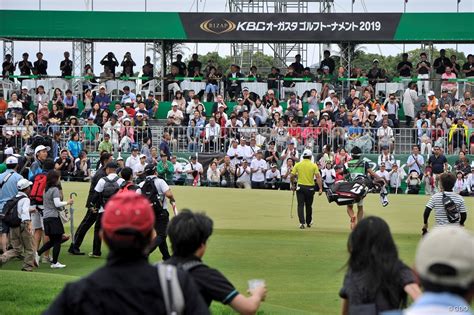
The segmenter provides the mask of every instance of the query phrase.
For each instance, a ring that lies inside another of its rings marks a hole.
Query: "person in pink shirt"
[[[455,79],[457,78],[455,73],[453,72],[451,67],[447,66],[445,69],[445,71],[442,75],[441,77],[443,81],[442,84],[442,89],[448,89],[448,90],[454,98],[455,94],[456,96],[457,88],[457,84],[456,82],[452,82],[444,81],[450,79]]]

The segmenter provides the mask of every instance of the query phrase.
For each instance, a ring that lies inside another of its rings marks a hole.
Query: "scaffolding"
[[[263,52],[266,45],[273,51],[274,59],[274,65],[280,67],[285,67],[293,62],[295,55],[300,54],[302,63],[307,65],[308,57],[308,44],[304,43],[271,43],[265,44],[261,43],[231,43],[231,53],[234,63],[238,64],[244,72],[249,70],[252,65],[260,66],[254,63],[253,56],[256,52]],[[309,3],[319,3],[319,13],[330,13],[333,0],[244,0],[228,0],[227,4],[229,12],[242,13],[309,13],[310,11]],[[310,8],[316,10],[316,7]]]

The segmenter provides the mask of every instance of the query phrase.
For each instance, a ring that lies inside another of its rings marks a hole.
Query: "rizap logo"
[[[206,32],[207,32],[215,34],[220,34],[227,33],[233,31],[236,27],[235,23],[229,20],[225,19],[210,19],[205,21],[200,24],[200,28]]]

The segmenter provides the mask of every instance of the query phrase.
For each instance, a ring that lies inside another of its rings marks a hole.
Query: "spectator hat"
[[[242,91],[249,91],[249,88],[247,87],[243,87]]]
[[[321,116],[325,116],[329,117],[329,114],[326,112],[325,112],[321,114],[323,115]]]
[[[383,166],[384,167],[387,165],[383,162],[381,162],[380,165],[381,168]]]
[[[388,150],[389,148],[389,146],[388,145],[384,145],[380,148],[383,150]]]
[[[277,164],[276,163],[272,163],[270,166],[273,168],[276,168],[277,166]]]
[[[119,167],[117,163],[114,161],[110,161],[112,162],[108,162],[106,165],[106,168],[115,169],[117,169]]]
[[[310,113],[315,113],[315,110],[313,109],[309,109],[308,111],[308,115]]]
[[[359,121],[359,120],[358,116],[353,116],[352,119],[352,121]]]
[[[140,112],[139,111],[136,115],[136,117],[144,117],[144,114]]]
[[[435,284],[453,287],[468,288],[474,283],[474,256],[472,250],[474,247],[474,236],[466,230],[457,226],[436,227],[422,239],[418,246],[415,261],[416,270],[421,278]],[[443,243],[443,247],[438,245]]]
[[[124,122],[127,122],[125,121],[131,122],[130,118],[127,117],[122,120]]]
[[[145,166],[144,171],[146,175],[151,176],[149,175],[154,175],[156,171],[155,165],[153,164],[149,164]]]
[[[426,112],[425,111],[421,111],[420,114],[421,115],[426,115]]]
[[[100,86],[99,90],[100,89],[101,90],[105,90],[106,89],[105,86]]]
[[[5,160],[5,164],[8,165],[14,165],[18,164],[18,159],[14,156],[10,156]]]
[[[78,120],[76,116],[70,116],[69,119],[69,121],[76,120],[77,121]]]
[[[226,106],[224,104],[220,104],[219,103],[218,108],[223,108]]]
[[[160,153],[160,156],[162,157],[166,156],[167,157],[169,156],[165,153],[164,152]],[[141,157],[141,156],[140,155],[140,157]]]
[[[17,183],[17,188],[20,192],[21,191],[29,187],[33,184],[32,182],[26,179],[22,178]]]
[[[305,157],[311,157],[313,155],[311,150],[307,149],[306,148],[303,152],[302,156]]]
[[[118,240],[122,239],[126,239],[133,235],[129,231],[135,231],[145,236],[149,234],[153,229],[153,227],[155,220],[155,216],[153,210],[149,201],[143,196],[130,191],[127,191],[113,196],[106,205],[102,221],[102,229],[109,238]]]
[[[50,151],[50,147],[48,146],[40,145],[36,147],[34,152],[36,156],[40,151],[47,150],[45,151]]]
[[[335,94],[335,91],[331,89],[331,91],[330,89],[328,93],[331,94]]]
[[[193,156],[190,156],[191,161],[192,160],[196,160],[196,156],[195,155],[191,155]],[[244,138],[243,138],[244,140],[246,139]]]
[[[378,59],[374,59],[373,62],[374,63],[379,63],[379,60]]]
[[[118,161],[123,161],[124,160],[122,156],[120,156],[115,160]]]
[[[433,96],[436,94],[432,91],[429,91],[427,94],[428,97]]]
[[[26,86],[22,86],[21,90],[28,90],[28,87]]]
[[[89,120],[94,120],[94,118],[90,116],[86,119]]]
[[[132,151],[139,151],[137,147],[133,147]]]
[[[458,120],[463,120],[464,122],[465,118],[461,116],[461,117],[458,118]]]
[[[448,91],[448,89],[447,88],[443,88],[442,91],[442,93],[447,93]]]
[[[287,145],[294,145],[295,144],[292,140],[288,140],[287,143]]]
[[[174,107],[174,106],[178,106],[177,102],[172,102],[171,106]]]
[[[4,154],[7,155],[12,155],[14,154],[14,150],[13,147],[9,147],[4,149]]]
[[[327,66],[323,66],[322,69],[325,70],[329,70],[329,67]]]
[[[239,98],[238,96],[237,101],[242,101],[244,99],[240,97]]]
[[[144,154],[141,154],[139,157],[140,159],[148,157]]]
[[[466,107],[468,106],[464,103],[462,103],[461,105],[460,103],[460,108],[462,106]]]
[[[441,111],[440,109],[440,114],[447,111],[445,109],[444,110],[443,108]]]

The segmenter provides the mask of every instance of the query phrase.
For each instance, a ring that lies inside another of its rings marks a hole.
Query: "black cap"
[[[106,168],[115,169],[117,169],[119,167],[117,163],[114,161],[110,161],[112,162],[108,162],[106,165]]]
[[[146,175],[154,175],[156,171],[156,169],[154,165],[153,164],[149,164],[145,166],[144,171]]]

